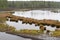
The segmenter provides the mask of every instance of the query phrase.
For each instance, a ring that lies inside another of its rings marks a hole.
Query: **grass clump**
[[[44,33],[40,30],[31,30],[26,29],[18,31],[23,34],[34,35],[38,35]]]
[[[52,35],[52,36],[56,37],[60,37],[60,30],[56,30],[58,31],[54,31]]]
[[[0,24],[0,32],[8,32],[6,31],[10,32],[14,32],[15,30],[15,28],[6,24]]]
[[[6,18],[0,17],[0,23],[4,23],[6,20]]]

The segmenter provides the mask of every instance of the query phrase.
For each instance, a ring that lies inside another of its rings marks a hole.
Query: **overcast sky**
[[[60,2],[60,0],[7,0],[10,1],[55,1]]]

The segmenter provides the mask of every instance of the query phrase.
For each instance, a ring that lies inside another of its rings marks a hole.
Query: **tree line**
[[[4,0],[0,0],[0,9],[8,9],[6,8],[11,9],[19,8],[17,9],[21,8],[19,9],[23,8],[21,9],[25,8],[29,9],[29,8],[33,9],[46,8],[60,8],[60,2],[56,2],[44,1],[10,1]]]
[[[53,2],[47,1],[49,2],[43,1],[14,1],[16,2],[12,1],[14,2],[8,2],[8,6],[10,7],[19,8],[60,8],[60,2]]]

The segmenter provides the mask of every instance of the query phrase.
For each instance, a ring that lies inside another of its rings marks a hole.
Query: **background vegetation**
[[[60,8],[60,2],[51,2],[47,1],[49,2],[41,1],[24,1],[26,2],[22,1],[18,1],[14,2],[8,2],[8,6],[10,7],[19,8]]]
[[[4,10],[8,7],[7,4],[7,0],[0,0],[0,10]]]
[[[7,10],[16,9],[21,9],[19,8],[24,9],[22,8],[29,9],[34,9],[47,8],[60,8],[60,2],[56,2],[44,1],[14,1],[16,2],[12,1],[2,0],[0,0],[0,10],[4,10],[3,9]]]

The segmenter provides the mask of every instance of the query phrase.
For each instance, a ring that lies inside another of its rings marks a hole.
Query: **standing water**
[[[46,11],[40,10],[32,10],[30,11],[16,11],[13,15],[17,16],[21,16],[31,18],[38,19],[39,20],[46,19],[59,20],[60,22],[60,13],[55,13],[50,11],[44,10]]]
[[[15,13],[13,13],[13,15],[18,16],[26,17],[36,19],[41,20],[45,19],[58,20],[60,21],[60,13],[55,13],[50,11],[44,10],[46,11],[42,10],[33,10],[29,11],[15,11]],[[20,21],[16,22],[18,23],[14,22],[7,21],[5,22],[11,26],[13,26],[17,29],[34,29],[39,30],[39,26],[35,27],[35,25],[33,23],[32,25],[26,24],[22,24],[22,21]],[[48,27],[49,26],[44,26],[47,27],[47,31],[48,30],[52,30],[53,32],[56,28],[57,27],[52,28],[51,26]]]
[[[55,13],[50,11],[44,10],[46,11],[40,10],[32,10],[30,11],[15,11],[15,13],[13,13],[13,15],[18,16],[31,18],[41,20],[45,19],[58,20],[60,21],[60,13]],[[14,26],[17,30],[24,29],[32,29],[39,30],[39,26],[35,26],[35,24],[30,25],[28,24],[22,24],[22,21],[18,21],[16,24],[16,22],[6,21],[7,24],[11,26]],[[59,38],[51,37],[45,36],[45,38],[43,34],[42,38],[47,40],[60,40]],[[47,30],[55,31],[56,27],[54,27],[52,28],[51,26],[47,27],[49,26],[44,26],[48,29]],[[41,36],[38,36],[38,38],[41,38]],[[49,39],[49,38],[50,38],[51,39]]]

